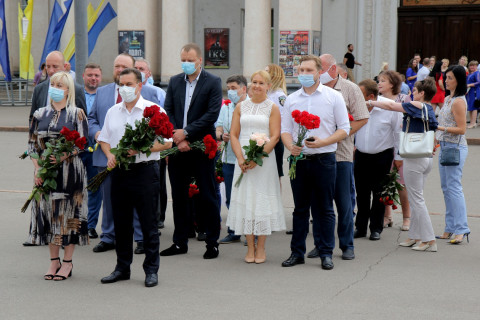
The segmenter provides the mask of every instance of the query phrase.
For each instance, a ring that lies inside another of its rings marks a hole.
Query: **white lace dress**
[[[269,235],[274,231],[278,231],[286,229],[282,200],[274,150],[268,156],[264,158],[263,165],[247,171],[244,175],[239,187],[232,186],[231,202],[226,224],[238,235],[246,234],[263,235]],[[252,133],[264,133],[270,136],[269,125],[269,120],[273,103],[268,99],[259,104],[256,104],[250,101],[244,101],[241,105],[241,115],[240,119],[241,129],[239,140],[242,147],[249,144],[249,138]],[[236,162],[233,180],[234,185],[241,174],[240,168]]]

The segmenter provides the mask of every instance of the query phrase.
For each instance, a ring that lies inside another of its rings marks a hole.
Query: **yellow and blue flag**
[[[11,81],[11,73],[10,68],[9,51],[8,42],[6,30],[5,11],[5,7],[4,0],[0,0],[0,19],[1,24],[0,45],[0,63],[3,72],[5,76],[5,80],[9,82]]]

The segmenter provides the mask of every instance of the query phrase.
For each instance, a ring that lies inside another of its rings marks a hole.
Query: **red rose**
[[[60,132],[60,134],[65,135],[63,136],[67,137],[71,131],[66,127],[64,126]]]
[[[188,194],[190,198],[199,193],[200,192],[197,185],[194,184],[190,184],[188,192]]]
[[[80,135],[77,131],[73,130],[65,134],[65,137],[67,141],[76,141],[79,137],[80,139]]]
[[[146,118],[151,118],[156,114],[160,113],[160,109],[157,105],[153,105],[149,107],[146,107],[144,110],[143,116]]]
[[[225,101],[224,99],[222,105],[229,105],[231,102],[231,100],[227,99]]]
[[[350,113],[349,115],[348,113],[349,121],[354,121],[354,119],[352,115]]]
[[[81,137],[75,140],[75,144],[79,149],[83,150],[87,142],[86,138],[85,137]]]
[[[396,210],[397,208],[396,204],[395,206],[394,204],[392,207],[393,210]]]
[[[217,143],[214,138],[210,135],[206,135],[203,139],[203,142],[205,146],[205,154],[207,154],[208,158],[211,159],[215,158],[217,151]]]
[[[158,114],[154,114],[150,119],[149,124],[148,122],[149,127],[154,128],[152,129],[160,128],[162,124],[163,120],[160,113],[156,113]]]

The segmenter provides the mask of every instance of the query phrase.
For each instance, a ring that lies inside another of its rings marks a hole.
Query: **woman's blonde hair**
[[[266,67],[268,67],[268,72],[271,78],[271,86],[270,91],[277,91],[275,90],[280,89],[285,93],[283,94],[287,94],[285,75],[284,71],[283,70],[279,65],[275,64],[270,64]]]
[[[271,78],[269,73],[264,70],[259,70],[255,72],[254,72],[251,77],[251,81],[253,82],[253,78],[257,75],[259,75],[263,78],[266,83],[271,84],[272,82]]]
[[[381,65],[380,73],[384,71],[386,71],[385,67],[388,66],[388,62],[382,62],[382,67]]]
[[[72,77],[69,73],[62,71],[60,71],[56,73],[50,78],[50,83],[54,83],[59,82],[67,86],[68,90],[66,109],[67,113],[67,119],[73,116],[76,108],[75,101],[75,87],[74,82]]]

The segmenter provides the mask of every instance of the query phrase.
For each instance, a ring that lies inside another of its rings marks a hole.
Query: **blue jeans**
[[[319,235],[314,238],[315,246],[319,253],[320,257],[331,257],[335,244],[335,238],[334,236],[336,219],[333,207],[333,201],[335,189],[336,169],[336,164],[335,153],[321,154],[303,160],[298,160],[296,168],[296,178],[290,181],[293,194],[295,208],[293,214],[293,233],[291,241],[291,248],[292,254],[298,257],[304,257],[306,250],[306,246],[305,242],[309,228],[310,210],[313,220],[313,224],[312,229],[314,234]]]
[[[103,196],[101,187],[96,192],[88,191],[88,229],[92,228],[95,229],[97,225],[99,216],[100,209],[102,204],[102,198]],[[87,152],[82,153],[82,160],[86,168],[87,174],[87,179],[90,180],[98,173],[97,169],[93,165],[92,161],[93,153]]]
[[[466,205],[461,182],[463,168],[468,152],[468,147],[465,145],[459,145],[458,147],[460,151],[460,164],[457,166],[442,166],[439,162],[439,168],[441,183],[441,187],[443,192],[446,209],[445,222],[445,232],[449,233],[460,234],[470,233],[470,229],[468,227]],[[441,142],[441,146],[439,159],[440,159],[443,148],[457,147],[456,143]]]
[[[223,163],[223,171],[225,187],[226,199],[226,205],[228,209],[230,204],[231,194],[233,182],[233,177],[235,166],[234,164]],[[232,236],[236,239],[240,239],[241,236],[235,236],[235,232],[228,227],[228,234]]]
[[[354,177],[354,171],[352,166],[351,175],[351,183],[350,187],[351,205],[353,206],[351,206],[353,217],[355,217],[355,213],[354,211],[356,203],[356,189]],[[354,163],[351,164],[354,165]]]

